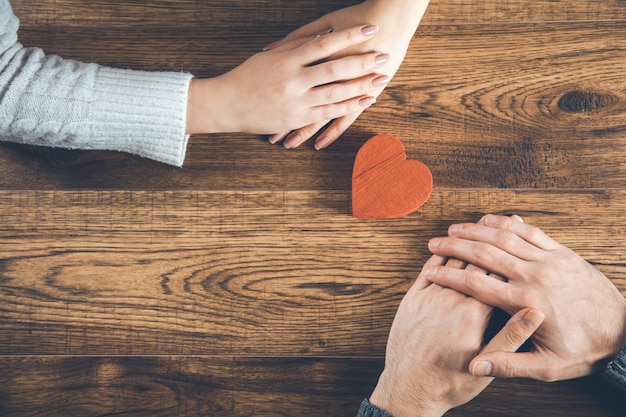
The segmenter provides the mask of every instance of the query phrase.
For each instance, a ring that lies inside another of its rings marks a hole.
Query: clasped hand
[[[262,134],[273,134],[287,130],[297,129],[318,121],[336,118],[361,110],[371,105],[376,100],[371,94],[386,83],[386,77],[375,72],[389,61],[389,55],[378,52],[371,52],[332,59],[327,59],[338,52],[363,42],[376,35],[378,28],[372,24],[329,33],[324,33],[287,42],[277,47],[257,53],[240,65],[227,73],[214,78],[192,80],[189,92],[189,102],[187,120],[187,133],[209,133],[242,132]]]

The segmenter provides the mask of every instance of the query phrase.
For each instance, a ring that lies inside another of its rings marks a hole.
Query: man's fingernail
[[[425,270],[425,275],[427,278],[434,277],[437,273],[439,271],[439,267],[433,267]]]
[[[373,88],[379,88],[385,86],[389,81],[389,77],[385,75],[382,75],[373,79],[371,84]]]
[[[375,64],[378,66],[380,66],[390,61],[390,55],[388,54],[380,54],[375,57]]]
[[[454,224],[449,227],[449,233],[452,234],[458,234],[462,232],[463,228],[463,226],[459,224]]]
[[[441,241],[441,239],[439,238],[432,238],[429,243],[429,247],[434,248],[438,247],[440,245]]]
[[[317,139],[315,144],[314,146],[316,150],[320,150],[325,148],[329,145],[331,141],[329,137],[322,137]]]
[[[486,361],[477,361],[474,365],[472,372],[473,376],[491,376],[493,371],[493,367],[491,363]]]
[[[497,224],[497,216],[490,214],[489,214],[484,217],[484,221],[485,225],[490,226],[496,226]]]
[[[376,102],[376,99],[373,97],[363,97],[365,98],[361,98],[358,103],[360,107],[366,108],[372,105]]]
[[[543,313],[539,310],[531,309],[523,316],[522,321],[525,327],[530,330],[533,330],[539,327],[543,321],[544,317]]]
[[[370,36],[378,32],[378,27],[375,25],[367,25],[369,26],[364,26],[361,30],[362,34],[365,36]]]

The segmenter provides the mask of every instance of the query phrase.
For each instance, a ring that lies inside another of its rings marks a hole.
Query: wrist
[[[391,414],[395,417],[410,417],[414,416],[427,417],[440,417],[449,409],[435,401],[429,401],[425,399],[424,393],[419,393],[413,392],[407,393],[407,387],[395,385],[388,382],[384,370],[375,388],[370,397],[369,402],[373,405]]]
[[[192,79],[189,86],[186,121],[186,134],[206,134],[236,132],[236,127],[229,123],[228,111],[232,108],[229,104],[225,102],[229,95],[221,80],[222,77],[199,79]]]

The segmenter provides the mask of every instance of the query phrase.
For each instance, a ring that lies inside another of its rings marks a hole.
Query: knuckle
[[[334,103],[338,101],[339,92],[338,91],[338,87],[333,85],[334,86],[327,86],[325,89],[325,97],[327,102],[330,103]]]
[[[509,361],[507,361],[502,364],[502,367],[500,373],[503,377],[507,378],[511,378],[517,376],[518,374],[518,369],[517,365],[513,362]]]
[[[325,69],[326,74],[329,78],[334,79],[337,77],[338,73],[338,67],[336,62],[332,61],[331,62],[327,62],[324,67]]]
[[[465,285],[469,292],[474,292],[479,290],[481,286],[483,277],[483,275],[476,272],[470,272],[465,278]]]
[[[520,346],[522,345],[527,338],[527,331],[524,326],[522,322],[520,321],[510,328],[508,332],[506,333],[505,337],[508,349],[512,350],[516,350]]]
[[[557,368],[553,365],[546,365],[538,374],[538,379],[545,382],[554,382],[558,380],[559,378],[559,372]]]
[[[330,120],[334,118],[334,107],[336,106],[328,105],[327,106],[323,106],[320,110],[320,115],[321,120]]]
[[[324,36],[320,36],[315,39],[315,44],[319,50],[326,50],[330,47],[331,43],[331,38],[330,36],[326,36],[322,35]]]

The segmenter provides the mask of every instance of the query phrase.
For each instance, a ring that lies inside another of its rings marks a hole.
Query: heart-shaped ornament
[[[353,169],[352,180],[352,212],[354,217],[379,219],[400,217],[408,214],[416,210],[426,202],[430,196],[433,188],[432,174],[427,166],[417,160],[407,160],[405,148],[401,141],[389,134],[381,134],[373,137],[366,142],[357,153]]]

